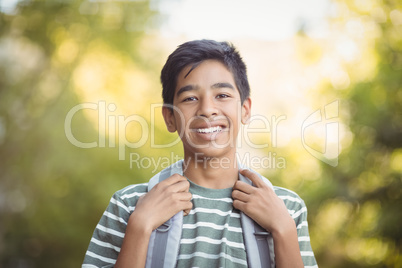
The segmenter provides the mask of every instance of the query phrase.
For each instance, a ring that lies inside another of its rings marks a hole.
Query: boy
[[[166,178],[150,189],[148,183],[129,186],[115,193],[95,230],[85,257],[83,267],[144,267],[148,261],[147,253],[152,232],[175,215],[184,215],[176,265],[178,267],[247,267],[252,261],[245,245],[241,215],[245,214],[273,237],[276,267],[317,267],[310,244],[307,222],[307,212],[303,201],[294,193],[286,189],[272,186],[259,175],[247,169],[242,169],[236,160],[236,139],[241,123],[246,123],[250,117],[251,102],[245,65],[236,49],[228,43],[208,40],[198,40],[182,44],[171,54],[162,70],[161,77],[164,105],[162,112],[168,131],[173,132],[177,131],[181,138],[184,150],[184,159],[168,168],[168,174],[164,171],[154,176],[158,179],[163,173]]]

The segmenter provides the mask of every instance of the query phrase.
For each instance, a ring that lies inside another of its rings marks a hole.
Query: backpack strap
[[[248,266],[252,268],[256,268],[275,267],[275,262],[274,245],[272,235],[264,229],[249,217],[241,211],[241,222],[243,230],[244,241],[247,255]],[[247,178],[240,174],[239,175],[240,180],[247,183],[252,185],[251,181]],[[257,173],[260,177],[268,186],[273,187],[270,181]]]
[[[176,266],[177,258],[179,251],[183,219],[183,211],[181,211],[175,215],[155,230],[152,232],[149,243],[145,268],[172,268]],[[163,170],[152,178],[151,179],[148,184],[148,192],[158,183],[166,179],[176,173],[182,174],[182,161],[180,161]]]
[[[183,211],[181,211],[152,232],[149,243],[145,268],[172,268],[176,266],[177,258],[179,251],[183,220]],[[241,212],[241,222],[243,230],[244,240],[247,255],[248,267],[253,268],[258,268],[275,267],[275,262],[274,247],[272,235],[260,226],[249,217]],[[148,182],[148,191],[150,191],[155,185],[176,173],[183,175],[182,165],[184,160],[181,160],[157,174]],[[240,180],[252,185],[251,181],[239,173]],[[257,173],[260,177],[269,187],[273,188],[270,181]]]

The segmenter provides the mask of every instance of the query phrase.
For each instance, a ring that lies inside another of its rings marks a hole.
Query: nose
[[[218,114],[218,110],[216,105],[214,101],[209,98],[202,98],[199,103],[199,109],[197,113],[198,116],[204,117],[208,118],[212,116],[216,116]]]

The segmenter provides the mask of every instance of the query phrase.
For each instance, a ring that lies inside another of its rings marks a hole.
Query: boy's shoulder
[[[148,192],[148,183],[141,183],[139,184],[135,184],[129,185],[115,192],[112,198],[113,201],[113,199],[120,202],[123,202],[127,204],[135,203],[138,201],[139,197],[143,195]]]
[[[133,184],[132,184],[125,187],[117,191],[116,194],[123,195],[131,194],[137,192],[141,192],[146,191],[148,186],[148,182],[143,183]]]
[[[148,192],[148,190],[152,188],[156,184],[161,181],[161,178],[166,178],[170,176],[175,173],[181,174],[183,173],[182,168],[182,164],[183,160],[181,160],[164,169],[151,177],[148,182],[136,184],[134,184],[127,186],[122,189],[115,192],[110,202],[119,205],[117,202],[123,203],[127,207],[134,207],[140,197]]]
[[[295,192],[286,188],[273,185],[272,182],[261,174],[255,171],[252,171],[259,175],[262,180],[272,188],[277,196],[283,200],[285,204],[288,208],[289,210],[289,207],[302,207],[306,206],[302,198]]]
[[[301,214],[303,214],[307,213],[307,209],[303,199],[295,192],[288,189],[282,187],[274,186],[274,190],[277,196],[281,199],[282,199],[286,206],[290,214],[294,219],[298,218]]]
[[[275,190],[276,195],[282,199],[290,200],[296,202],[300,203],[303,202],[302,198],[295,192],[286,188],[277,186],[273,186],[274,192]]]

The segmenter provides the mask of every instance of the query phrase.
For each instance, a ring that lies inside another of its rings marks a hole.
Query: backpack
[[[176,264],[179,251],[183,219],[183,211],[182,210],[152,232],[149,243],[146,264],[146,268],[173,268]],[[241,222],[243,230],[244,242],[247,255],[247,259],[248,267],[252,268],[275,267],[274,245],[272,235],[260,226],[241,211]],[[148,186],[148,191],[152,189],[156,184],[176,173],[183,175],[182,165],[184,160],[181,160],[161,171],[150,179]],[[239,177],[241,181],[251,184],[251,181],[239,173]],[[264,182],[272,188],[272,184],[263,176],[259,175]]]

